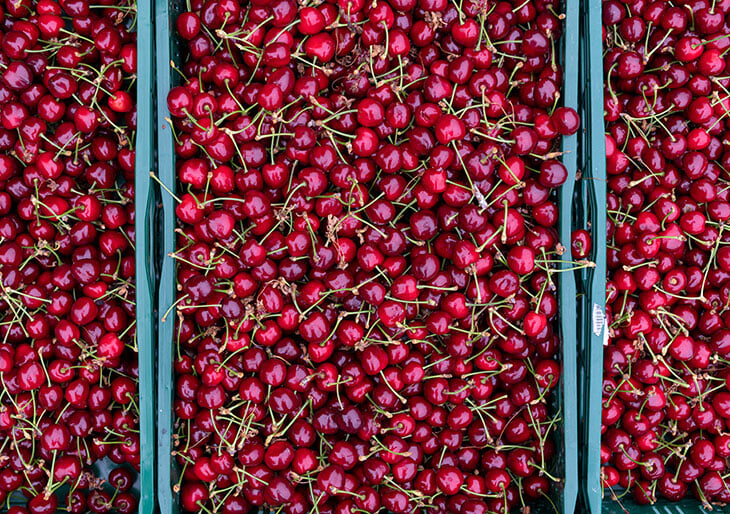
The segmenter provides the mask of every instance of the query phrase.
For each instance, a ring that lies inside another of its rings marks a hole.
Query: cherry
[[[186,510],[193,511],[197,509],[200,502],[205,502],[208,498],[208,492],[201,482],[189,482],[184,485],[181,492],[181,503]]]
[[[49,495],[39,494],[31,498],[28,504],[28,509],[31,514],[49,514],[55,512],[58,507],[58,498],[54,495]]]
[[[445,145],[453,141],[462,139],[465,136],[466,130],[463,122],[454,115],[445,115],[440,117],[435,126],[435,134],[437,139],[440,143]]]

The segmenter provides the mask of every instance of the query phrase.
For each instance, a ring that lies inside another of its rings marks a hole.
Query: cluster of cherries
[[[134,138],[136,127],[134,96],[136,65],[135,4],[131,2],[74,0],[7,0],[0,9],[0,505],[11,514],[70,512],[137,512],[137,499],[132,493],[139,464],[137,358],[135,338],[134,237]]]
[[[177,299],[161,320],[174,319],[176,329],[174,457],[180,468],[179,483],[173,485],[186,512],[237,514],[262,505],[287,514],[405,512],[465,514],[504,513],[549,500],[552,486],[561,481],[554,435],[562,420],[553,400],[561,371],[555,272],[570,252],[558,242],[556,191],[569,176],[560,159],[561,138],[579,130],[577,112],[561,105],[562,70],[557,58],[563,21],[558,1],[339,0],[297,3],[293,0],[191,0],[175,22],[184,57],[174,71],[184,79],[166,97],[175,138],[177,185]]]
[[[730,484],[727,480],[730,452],[730,232],[725,225],[730,217],[729,152],[730,74],[730,1],[689,0],[681,3],[640,0],[625,3],[615,0],[603,1],[606,145],[608,181],[608,276],[607,299],[609,339],[604,355],[602,438],[601,457],[605,495],[620,501],[627,494],[640,504],[650,504],[661,498],[676,501],[688,495],[707,505],[730,502]]]

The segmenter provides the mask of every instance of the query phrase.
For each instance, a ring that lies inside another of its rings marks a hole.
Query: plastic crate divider
[[[140,494],[138,513],[143,514],[153,514],[156,505],[155,488],[155,416],[155,351],[156,347],[154,301],[156,286],[155,266],[154,223],[156,209],[150,172],[154,171],[155,160],[154,129],[154,41],[152,8],[150,0],[139,0],[137,4],[137,81],[136,85],[137,101],[137,131],[135,145],[135,217],[136,333],[138,347],[140,439],[141,451],[139,484]]]

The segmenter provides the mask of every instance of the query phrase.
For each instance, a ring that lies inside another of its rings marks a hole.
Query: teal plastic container
[[[155,274],[155,259],[153,249],[154,231],[152,225],[156,207],[153,201],[150,185],[150,171],[154,169],[154,126],[152,121],[153,107],[153,38],[150,0],[137,0],[137,50],[138,54],[136,91],[137,99],[137,129],[135,141],[135,230],[136,234],[135,259],[136,335],[138,350],[139,386],[140,446],[141,450],[140,473],[130,491],[139,499],[137,514],[152,514],[156,512],[155,480],[155,406],[155,361],[154,296],[157,285]],[[91,468],[95,476],[106,479],[110,471],[119,466],[106,458],[95,463]],[[13,494],[8,502],[12,505],[26,505],[27,499],[21,494]],[[58,497],[65,497],[68,492],[68,486],[58,488]],[[108,486],[107,491],[113,494],[114,489]]]
[[[582,512],[587,510],[592,514],[683,514],[706,512],[699,501],[689,498],[677,503],[659,498],[654,505],[637,505],[630,494],[618,501],[612,500],[609,493],[603,498],[601,483],[601,464],[600,459],[603,364],[603,347],[607,327],[601,322],[605,308],[606,266],[606,190],[605,131],[603,116],[603,85],[601,0],[583,0],[582,12],[583,34],[581,49],[582,118],[584,122],[581,162],[584,178],[581,192],[584,212],[583,221],[586,227],[589,219],[593,239],[595,268],[586,272],[583,287],[586,294],[582,306],[581,338],[582,352],[580,366],[582,392],[581,413],[582,422],[581,439],[581,454]],[[730,512],[728,508],[713,506],[713,512]],[[619,495],[623,492],[619,489],[614,492]]]
[[[139,364],[139,391],[141,461],[140,466],[140,501],[138,510],[139,514],[153,514],[156,505],[155,486],[156,463],[155,454],[155,392],[156,388],[155,365],[155,292],[157,288],[154,243],[155,234],[154,223],[156,208],[150,173],[155,168],[154,141],[154,44],[152,4],[150,0],[137,0],[137,55],[137,132],[135,144],[135,213],[136,246],[135,250],[136,274],[136,328]]]
[[[551,470],[563,479],[550,498],[561,514],[574,514],[579,491],[578,439],[579,427],[577,340],[576,274],[569,271],[556,274],[559,281],[560,329],[563,343],[562,354],[563,376],[554,402],[560,410],[563,422],[557,433],[558,452]],[[157,494],[161,513],[177,514],[181,512],[176,487],[180,481],[180,470],[173,456],[172,438],[174,425],[173,415],[174,383],[173,359],[175,350],[174,331],[175,316],[170,316],[165,320],[160,319],[158,325],[157,428]],[[176,189],[175,159],[173,135],[167,120],[170,116],[166,102],[167,92],[180,82],[180,75],[171,68],[171,60],[180,65],[180,51],[174,33],[175,20],[186,4],[180,0],[160,0],[155,3],[157,82],[157,151],[159,166],[158,176],[165,188],[174,193]],[[562,97],[563,105],[579,110],[579,65],[576,54],[580,39],[580,0],[566,0],[563,38],[559,47],[564,74]],[[168,192],[161,195],[162,206],[159,232],[161,261],[160,285],[158,295],[158,312],[165,313],[175,301],[176,268],[174,259],[168,256],[175,251],[175,201]],[[568,169],[569,177],[559,193],[560,216],[559,225],[559,240],[565,251],[559,269],[568,270],[573,267],[569,250],[573,223],[572,210],[578,158],[579,134],[563,138],[562,161]],[[556,509],[544,503],[531,511],[536,512],[553,513]]]

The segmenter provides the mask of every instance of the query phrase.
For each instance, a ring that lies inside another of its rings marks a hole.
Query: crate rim
[[[606,177],[604,123],[603,118],[602,15],[602,0],[583,0],[582,10],[585,35],[581,49],[583,53],[582,79],[584,91],[584,107],[586,115],[584,135],[584,150],[586,154],[585,171],[588,190],[588,201],[592,216],[591,227],[595,267],[586,273],[586,295],[583,312],[583,352],[585,360],[583,393],[584,418],[583,423],[582,490],[587,508],[594,514],[601,513],[602,493],[600,471],[601,413],[601,397],[603,362],[603,343],[607,328],[604,322],[598,331],[594,325],[594,312],[600,319],[600,313],[605,313],[606,257],[605,251],[606,229]]]
[[[171,442],[173,421],[172,417],[173,393],[172,387],[173,371],[172,355],[174,342],[172,322],[159,319],[157,328],[158,366],[157,389],[157,496],[160,512],[167,514],[181,512],[172,494],[172,446]],[[171,87],[171,48],[174,43],[171,34],[169,0],[156,0],[155,5],[155,26],[157,81],[157,98],[163,100],[157,104],[157,116],[154,122],[157,130],[158,172],[161,182],[175,192],[174,153],[172,135],[166,119],[170,116],[166,100],[167,94]],[[173,200],[169,194],[161,194],[162,210],[161,216],[162,236],[158,244],[164,257],[174,250],[175,242],[174,231],[175,225]],[[175,267],[170,258],[162,257],[160,279],[160,287],[158,293],[158,312],[165,312],[174,300],[174,287],[163,287],[163,284],[175,284]]]
[[[136,330],[138,349],[139,386],[140,445],[141,451],[139,479],[140,483],[140,495],[138,512],[142,514],[153,514],[156,506],[155,483],[155,393],[156,388],[155,371],[155,361],[154,294],[156,283],[153,270],[153,234],[150,229],[155,207],[153,200],[150,173],[155,165],[154,152],[154,108],[153,99],[154,71],[153,62],[154,50],[153,17],[151,0],[138,0],[137,5],[137,117],[138,127],[135,144],[135,266]]]

